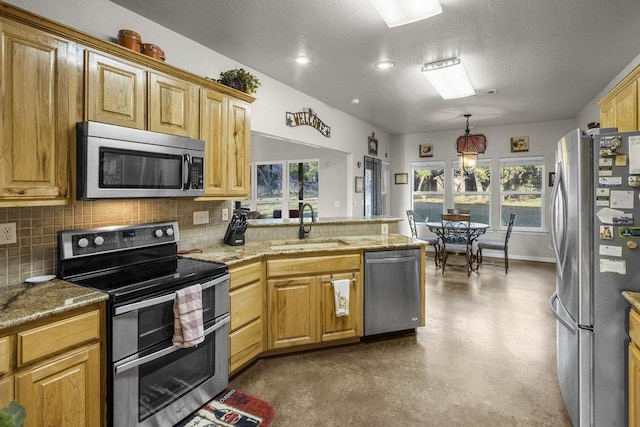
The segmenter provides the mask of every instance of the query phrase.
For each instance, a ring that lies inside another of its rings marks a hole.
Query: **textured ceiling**
[[[640,0],[441,0],[443,13],[423,21],[389,29],[368,0],[111,0],[129,9],[254,69],[392,134],[400,134],[464,128],[464,113],[472,113],[471,126],[477,127],[573,118],[627,65],[640,53]],[[422,64],[457,56],[462,60],[476,91],[475,97],[443,101],[420,72]],[[373,64],[380,60],[392,60],[396,67],[384,71],[374,69]],[[294,64],[292,58],[298,54],[310,55],[313,63],[303,66]],[[360,98],[360,105],[351,105],[351,98]]]

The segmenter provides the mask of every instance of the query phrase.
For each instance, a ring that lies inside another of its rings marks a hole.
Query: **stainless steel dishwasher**
[[[421,249],[404,249],[400,250],[365,252],[365,262],[364,323],[364,335],[367,336],[416,328],[420,326],[421,308],[420,263],[421,265]]]

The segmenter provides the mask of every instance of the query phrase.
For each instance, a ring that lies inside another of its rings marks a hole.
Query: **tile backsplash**
[[[106,226],[134,224],[160,221],[177,220],[179,224],[180,236],[179,249],[185,249],[210,246],[221,242],[228,223],[221,220],[221,208],[231,209],[231,201],[200,202],[184,199],[141,199],[143,200],[79,201],[71,206],[61,206],[0,208],[0,223],[16,223],[17,239],[16,244],[0,245],[0,287],[22,282],[28,277],[47,274],[55,274],[57,243],[57,230],[88,229]],[[209,211],[210,224],[193,226],[193,211]]]

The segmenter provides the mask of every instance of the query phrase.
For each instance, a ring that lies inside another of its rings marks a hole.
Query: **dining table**
[[[485,233],[490,226],[489,224],[478,222],[469,222],[468,229],[468,235],[469,243],[473,246],[473,242],[477,240],[479,236]],[[444,230],[448,225],[439,220],[438,222],[425,222],[424,224],[429,230],[437,235],[440,240],[446,244],[446,237]],[[477,254],[471,251],[469,258],[469,265],[472,271],[477,272],[479,265]]]

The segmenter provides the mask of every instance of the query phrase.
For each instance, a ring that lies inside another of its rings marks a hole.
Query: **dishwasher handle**
[[[365,264],[376,264],[381,263],[379,264],[390,263],[398,263],[413,262],[419,259],[414,256],[406,256],[402,257],[397,257],[377,258],[373,258],[365,259]]]

